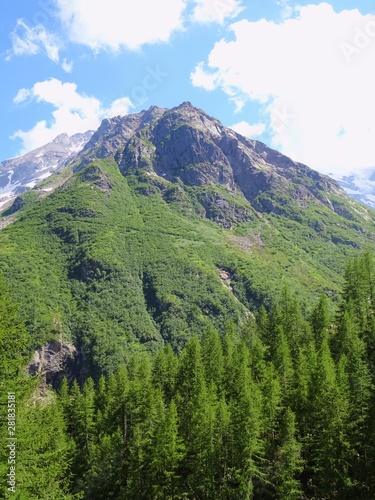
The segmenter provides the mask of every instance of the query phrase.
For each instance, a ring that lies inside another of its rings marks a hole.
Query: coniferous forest
[[[18,310],[3,280],[0,284],[0,370],[2,422],[6,421],[6,393],[15,393],[17,411],[16,415],[17,493],[12,493],[5,482],[1,483],[0,498],[68,500],[73,499],[336,499],[375,499],[375,260],[369,251],[348,262],[341,302],[336,308],[324,294],[308,312],[287,288],[267,311],[262,306],[244,327],[238,327],[228,319],[225,331],[219,332],[213,327],[207,327],[198,335],[191,336],[180,352],[174,352],[169,344],[154,354],[134,351],[128,362],[109,375],[95,380],[88,378],[81,384],[64,381],[57,392],[50,390],[41,398],[37,390],[38,380],[27,376],[24,368],[28,358],[29,340]],[[9,474],[9,446],[0,449],[1,476]],[[3,444],[10,428],[1,425]]]

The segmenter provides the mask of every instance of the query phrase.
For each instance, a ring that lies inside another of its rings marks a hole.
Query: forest
[[[24,368],[28,360],[31,342],[17,306],[4,280],[0,281],[0,374],[1,402],[0,497],[24,500],[121,499],[281,499],[375,499],[375,257],[369,250],[348,262],[340,304],[333,304],[324,293],[307,313],[295,295],[286,288],[269,308],[261,307],[241,327],[229,320],[222,332],[209,325],[198,335],[192,335],[179,352],[167,344],[155,353],[134,350],[127,362],[108,375],[69,384],[65,378],[57,392],[50,389],[41,394],[38,390],[38,380],[27,375]],[[15,393],[16,416],[15,429],[15,492],[11,491],[8,476],[10,468],[9,428],[6,424],[9,411],[9,393]]]

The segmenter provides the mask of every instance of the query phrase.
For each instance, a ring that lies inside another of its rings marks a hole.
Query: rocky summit
[[[149,174],[170,182],[193,186],[221,185],[231,193],[238,191],[259,211],[282,211],[282,203],[285,197],[291,198],[302,207],[312,198],[335,210],[335,206],[327,195],[338,195],[346,199],[345,193],[334,180],[290,159],[260,142],[248,139],[225,127],[216,119],[208,115],[202,110],[195,108],[187,101],[179,106],[170,110],[153,106],[149,110],[133,115],[104,120],[101,126],[78,156],[81,160],[78,169],[94,159],[115,157],[121,171],[124,175],[137,169],[145,169]]]

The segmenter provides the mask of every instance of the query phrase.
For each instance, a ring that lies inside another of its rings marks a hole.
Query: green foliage
[[[258,213],[240,192],[229,192],[223,185],[190,186],[157,178],[144,168],[122,174],[114,160],[98,160],[72,175],[71,168],[49,182],[61,185],[50,195],[40,199],[33,191],[24,195],[25,205],[14,215],[17,221],[0,231],[0,267],[20,306],[33,347],[53,338],[63,338],[78,344],[85,356],[88,374],[97,380],[101,374],[109,375],[128,359],[130,353],[142,350],[154,352],[168,342],[176,352],[181,350],[189,337],[200,333],[211,323],[222,334],[228,317],[238,325],[245,323],[250,311],[263,304],[269,308],[286,286],[302,299],[302,310],[310,309],[317,295],[328,290],[337,302],[346,258],[358,248],[374,244],[369,236],[373,224],[371,212],[354,210],[346,200],[332,198],[332,208],[311,200],[301,208],[284,192],[281,211]],[[290,345],[291,351],[306,333],[300,310],[291,303],[284,313],[284,329],[294,340]],[[300,180],[313,187],[313,180],[305,176]],[[215,205],[216,196],[225,201],[223,206]],[[367,262],[360,273],[372,272]]]
[[[0,404],[1,411],[0,420],[0,474],[1,478],[0,489],[1,498],[15,498],[31,500],[43,499],[50,500],[58,498],[62,500],[72,500],[73,496],[69,491],[70,487],[69,458],[72,452],[74,443],[68,435],[63,413],[53,394],[43,401],[36,387],[37,381],[27,377],[25,369],[26,356],[29,346],[29,338],[17,307],[6,286],[2,277],[0,277]],[[11,491],[8,483],[10,467],[15,467],[15,490]]]
[[[372,472],[375,461],[374,417],[375,407],[371,319],[372,307],[368,294],[372,287],[372,273],[363,273],[361,282],[348,272],[343,301],[335,318],[329,313],[330,305],[322,296],[306,318],[298,300],[286,289],[269,314],[262,308],[257,315],[257,322],[250,320],[240,327],[228,322],[223,336],[212,325],[203,329],[200,336],[193,335],[178,354],[168,345],[154,354],[138,351],[128,355],[126,361],[109,375],[100,377],[96,383],[89,377],[81,388],[76,381],[69,387],[65,378],[57,395],[49,391],[43,398],[28,391],[20,392],[18,423],[19,462],[17,466],[19,498],[104,499],[246,499],[351,498],[373,499],[375,490]],[[22,388],[22,362],[16,356],[17,362],[11,367]],[[22,347],[22,326],[14,313],[13,318]],[[5,293],[2,302],[7,311],[16,311]],[[6,455],[2,452],[1,471],[6,472]],[[365,311],[358,297],[367,300]],[[7,366],[7,357],[2,355],[2,366]],[[369,260],[365,255],[354,266]],[[2,496],[8,496],[3,484]]]
[[[346,202],[332,195],[331,206],[308,202],[301,208],[283,192],[254,200],[254,205],[273,206],[278,199],[281,209],[260,214],[239,193],[228,193],[222,186],[188,187],[156,178],[146,171],[121,173],[111,160],[89,164],[43,201],[29,194],[16,222],[0,232],[0,269],[6,279],[0,279],[0,383],[3,407],[5,391],[15,391],[18,399],[19,459],[17,466],[19,497],[27,499],[214,499],[375,498],[375,434],[375,263],[370,249],[350,261],[344,274],[344,261],[368,242],[374,219],[371,213],[355,213]],[[57,396],[49,388],[35,389],[38,382],[25,376],[26,355],[34,347],[54,337],[73,341],[80,349],[86,364],[82,384],[64,381]],[[228,202],[228,214],[213,206],[211,220],[205,219],[203,204],[218,194]],[[0,452],[2,477],[8,469],[5,447]],[[3,481],[0,496],[10,496]],[[4,441],[8,432],[2,424],[0,436]],[[242,209],[247,222],[235,219]],[[15,301],[19,303],[24,321],[20,320]],[[303,183],[314,186],[307,177]]]

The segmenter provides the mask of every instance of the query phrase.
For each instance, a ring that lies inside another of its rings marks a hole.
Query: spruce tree
[[[275,455],[275,471],[276,483],[275,488],[278,500],[287,500],[300,499],[302,494],[302,488],[298,477],[303,468],[303,463],[301,457],[301,453],[302,445],[298,442],[295,416],[291,409],[287,407],[283,414],[279,436],[279,445]]]
[[[262,459],[264,448],[261,438],[261,410],[262,406],[261,393],[259,389],[252,379],[249,363],[249,353],[247,347],[242,343],[237,346],[233,356],[233,384],[229,407],[231,416],[230,428],[231,440],[229,467],[229,473],[232,478],[232,483],[238,494],[242,498],[248,499],[253,498],[257,487],[261,485],[265,475],[262,470]]]
[[[336,368],[326,339],[324,339],[318,353],[317,362],[311,383],[310,392],[311,407],[308,424],[309,439],[306,441],[310,444],[308,458],[310,463],[313,489],[316,494],[323,496],[337,494],[349,486],[348,461],[350,454],[350,447],[345,430],[348,422],[348,403],[345,392],[341,391],[336,376]]]
[[[179,422],[177,408],[173,399],[168,406],[164,409],[162,418],[158,423],[153,439],[151,465],[154,472],[154,478],[152,487],[154,499],[176,498],[180,485],[179,468],[184,456],[185,449],[179,431]]]
[[[177,376],[177,385],[178,391],[176,400],[180,423],[180,431],[186,450],[185,460],[183,464],[185,479],[184,485],[187,494],[205,498],[212,484],[212,472],[210,467],[213,448],[214,411],[213,400],[207,389],[200,343],[197,337],[193,336],[187,343],[181,355],[179,368]]]
[[[201,344],[202,346],[202,358],[207,386],[213,391],[217,390],[221,390],[222,386],[224,367],[224,361],[222,343],[218,332],[212,326],[208,326],[205,330],[202,336]]]
[[[310,320],[315,341],[318,349],[321,344],[323,339],[327,337],[331,323],[331,316],[329,310],[329,306],[328,301],[326,295],[322,294],[320,298],[318,303],[313,310]]]

